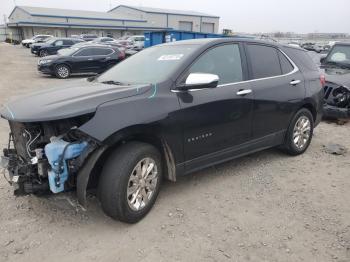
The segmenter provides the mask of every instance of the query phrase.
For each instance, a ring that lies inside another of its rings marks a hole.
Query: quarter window
[[[248,44],[247,47],[251,63],[252,75],[254,79],[269,77],[281,75],[282,73],[278,54],[276,49],[272,47],[252,44]]]
[[[243,74],[242,69],[240,52],[238,44],[233,44],[229,45],[225,45],[214,48],[208,51],[197,60],[190,68],[189,73],[207,73],[214,74],[219,76],[219,84],[224,84],[238,82],[243,80]]]
[[[286,57],[285,55],[280,52],[277,53],[279,53],[280,61],[281,65],[282,73],[285,74],[292,72],[294,68],[290,62]]]

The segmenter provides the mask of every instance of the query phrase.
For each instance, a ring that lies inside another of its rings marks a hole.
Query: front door
[[[183,119],[183,138],[186,167],[187,172],[194,169],[203,163],[210,157],[213,162],[216,154],[217,158],[227,157],[231,150],[237,146],[246,142],[251,138],[251,127],[253,98],[249,82],[241,82],[245,79],[244,60],[241,55],[241,49],[239,44],[225,44],[210,49],[200,56],[197,60],[184,75],[184,80],[191,73],[208,73],[218,75],[220,79],[218,87],[211,89],[202,89],[178,93],[179,100]]]

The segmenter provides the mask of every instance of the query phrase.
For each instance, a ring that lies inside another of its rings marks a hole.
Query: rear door
[[[258,44],[246,43],[246,48],[248,59],[248,63],[250,71],[251,87],[254,94],[253,127],[253,139],[273,139],[270,141],[275,141],[284,137],[284,132],[288,127],[291,116],[300,105],[305,96],[305,88],[304,77],[295,64],[280,50],[273,46]]]
[[[100,48],[94,48],[92,52],[93,52],[93,58],[95,62],[96,67],[94,72],[99,73],[105,71],[107,67],[109,67],[111,64],[115,65],[117,61],[113,61],[112,58],[112,57],[115,52],[113,49],[106,47],[107,48],[102,47]]]
[[[223,160],[233,154],[231,149],[250,140],[251,136],[251,126],[253,102],[250,90],[250,84],[244,81],[246,77],[245,72],[245,57],[240,44],[233,43],[216,46],[210,49],[200,56],[181,78],[182,83],[190,73],[208,73],[218,75],[220,79],[218,87],[211,89],[203,89],[177,93],[180,103],[182,115],[184,120],[183,124],[184,134],[184,151],[187,171],[193,170],[210,162]],[[246,91],[246,95],[239,95],[242,90]]]

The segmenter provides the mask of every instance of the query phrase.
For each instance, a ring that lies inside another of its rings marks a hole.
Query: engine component
[[[67,160],[70,160],[80,156],[87,146],[89,144],[86,142],[74,142],[70,143],[58,138],[52,137],[50,143],[45,146],[45,153],[51,168],[48,172],[48,176],[50,189],[53,193],[57,193],[65,191],[65,182],[68,180],[69,172],[67,164]]]

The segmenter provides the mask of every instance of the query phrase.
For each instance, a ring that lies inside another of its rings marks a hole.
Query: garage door
[[[184,21],[180,21],[179,24],[179,30],[186,31],[192,31],[193,29],[193,23],[191,22]]]
[[[206,22],[202,23],[202,32],[207,33],[214,33],[214,23],[204,23]]]

